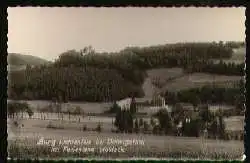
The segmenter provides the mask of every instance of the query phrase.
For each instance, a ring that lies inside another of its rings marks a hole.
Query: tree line
[[[194,63],[202,64],[206,63],[209,64],[213,64],[210,62],[206,62],[212,59],[228,59],[232,57],[233,50],[232,50],[234,46],[228,46],[227,43],[179,43],[175,44],[160,45],[149,47],[142,48],[138,47],[128,47],[124,49],[119,52],[113,53],[97,53],[90,47],[88,47],[92,50],[84,50],[78,52],[74,50],[68,51],[62,54],[56,62],[55,65],[65,66],[72,65],[84,67],[87,66],[92,66],[102,68],[112,68],[124,71],[126,70],[129,71],[136,69],[143,70],[161,67],[168,68],[174,67],[178,67],[185,68]],[[82,52],[84,51],[91,51],[88,53]]]
[[[30,118],[34,115],[34,113],[27,103],[23,102],[10,102],[10,104],[9,102],[7,106],[8,108],[7,107],[8,114],[7,112],[8,118],[19,118],[19,114],[21,113],[21,117],[23,118],[23,114],[26,112]]]
[[[193,64],[187,65],[184,68],[184,69],[186,73],[201,72],[209,73],[214,74],[226,75],[230,76],[231,75],[240,76],[244,76],[245,74],[244,70],[245,64],[246,63],[243,63],[237,64],[233,62],[229,63],[226,63],[221,60],[220,59],[219,63],[214,63],[213,61],[209,60],[208,60],[204,62],[193,62]]]
[[[72,118],[70,117],[72,117],[80,119],[80,117],[84,117],[85,115],[84,111],[79,107],[71,107],[66,109],[68,110],[62,110],[62,108],[61,103],[58,103],[54,101],[50,104],[49,105],[42,108],[38,108],[38,112],[40,113],[40,118],[42,119],[46,119],[50,116],[47,115],[50,113],[55,113],[57,114],[57,118],[63,120],[65,115],[68,115],[68,119],[71,120]],[[24,118],[24,113],[27,113],[30,119],[34,114],[33,109],[28,103],[24,102],[15,101],[11,101],[7,104],[8,118],[15,119],[22,118]]]
[[[182,102],[189,103],[193,104],[195,106],[206,103],[207,104],[223,104],[232,105],[236,107],[236,114],[241,114],[244,112],[244,108],[245,98],[244,91],[245,89],[243,80],[241,80],[238,85],[238,87],[230,88],[226,88],[210,85],[212,86],[205,86],[198,88],[193,88],[185,90],[182,90],[178,92],[172,92],[166,91],[163,95],[166,101],[166,103],[174,105],[174,104]]]

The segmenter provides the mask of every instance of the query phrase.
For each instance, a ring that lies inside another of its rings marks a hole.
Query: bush
[[[117,113],[120,109],[121,111],[121,109],[117,103],[115,101],[114,103],[110,108],[109,110],[105,111],[105,113]]]
[[[143,128],[145,133],[146,132],[149,130],[149,125],[146,120],[145,122],[144,120]]]
[[[96,131],[99,132],[103,131],[102,130],[101,122],[100,124],[99,122],[96,128]]]
[[[153,134],[156,135],[160,134],[160,126],[159,125],[155,125],[153,128]]]
[[[139,121],[139,127],[141,128],[143,126],[144,122],[142,118],[140,118]]]
[[[14,126],[17,127],[18,127],[18,122],[16,121],[14,121]]]
[[[34,113],[29,107],[26,111],[28,114],[29,118],[31,118],[34,114]]]
[[[49,122],[49,123],[46,127],[46,128],[57,129],[63,129],[65,128],[61,125],[55,125],[51,123],[53,122]]]
[[[190,122],[186,122],[184,121],[182,129],[182,132],[184,136],[190,136],[199,137],[200,132],[201,128],[201,123],[199,119],[194,119],[196,120],[191,120]]]
[[[172,132],[173,127],[170,115],[169,114],[167,111],[168,110],[162,109],[160,109],[156,114],[156,116],[158,119],[160,127],[160,130],[165,132],[165,134],[168,134]]]
[[[139,131],[139,123],[137,118],[134,123],[134,129],[135,133],[138,133]]]
[[[117,130],[112,128],[111,131],[113,133],[117,133],[118,131]]]
[[[87,131],[87,126],[85,124],[83,127],[83,131]]]

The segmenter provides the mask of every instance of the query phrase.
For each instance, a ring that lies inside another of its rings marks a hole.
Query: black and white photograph
[[[96,159],[107,160],[153,159],[176,160],[244,160],[245,68],[246,45],[245,40],[245,7],[224,7],[219,8],[201,7],[139,7],[100,8],[94,7],[8,7],[8,92],[7,106],[8,158],[17,159],[73,160],[77,159],[90,160]]]

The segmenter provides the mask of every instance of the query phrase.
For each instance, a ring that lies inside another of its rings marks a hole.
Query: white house
[[[170,111],[171,113],[172,109],[170,106],[166,105],[165,99],[159,95],[160,96],[156,96],[152,99],[150,109],[151,110],[154,112],[156,112],[161,109],[166,109],[169,113]]]
[[[123,110],[123,109],[127,110],[130,109],[130,105],[132,100],[131,98],[125,98],[127,99],[123,99],[121,100],[116,102],[119,107]]]
[[[161,109],[165,109],[169,112],[173,111],[171,110],[173,109],[169,106],[165,104],[165,99],[163,97],[159,96],[155,96],[153,99],[143,98],[135,98],[135,101],[139,110],[148,110],[145,112],[149,112],[154,113],[160,110]],[[130,109],[130,105],[132,100],[132,98],[127,98],[116,102],[118,106],[120,106],[121,109],[126,109],[126,110]]]
[[[208,107],[211,112],[215,112],[221,110],[219,109],[224,110],[229,110],[234,109],[234,106],[232,105],[209,105]]]

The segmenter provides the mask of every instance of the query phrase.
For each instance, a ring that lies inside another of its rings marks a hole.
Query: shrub
[[[194,119],[196,120],[191,120],[190,122],[186,122],[184,121],[182,129],[183,135],[188,136],[193,136],[198,137],[200,133],[201,127],[200,123],[201,125],[201,123],[199,119]]]
[[[31,118],[34,114],[34,113],[29,107],[26,111],[28,114],[29,118]]]
[[[105,113],[117,113],[120,109],[121,111],[121,109],[117,103],[115,101],[114,103],[107,112],[106,110]]]
[[[17,127],[18,127],[18,122],[16,121],[14,121],[14,126]]]
[[[143,119],[141,117],[139,120],[139,127],[142,127],[144,123]]]
[[[160,130],[165,132],[165,134],[171,133],[173,128],[173,127],[170,115],[169,114],[165,109],[160,109],[156,114],[156,116],[158,119],[160,126]]]
[[[139,124],[138,119],[136,119],[134,125],[134,130],[137,134],[139,131]]]
[[[49,123],[46,127],[46,128],[57,129],[64,129],[64,126],[60,125],[55,125],[51,123],[53,122],[49,122]]]
[[[155,125],[153,128],[153,134],[156,135],[160,134],[160,126],[159,125]]]
[[[83,127],[83,131],[87,131],[87,126],[85,124]]]
[[[113,133],[117,133],[117,130],[116,130],[112,128],[111,131]]]
[[[143,127],[145,128],[143,128],[145,132],[147,132],[149,128],[149,123],[148,125],[147,121],[144,121]]]
[[[102,130],[101,122],[100,124],[99,122],[96,128],[96,131],[99,132],[103,131]]]

